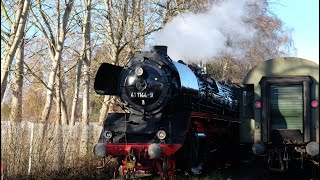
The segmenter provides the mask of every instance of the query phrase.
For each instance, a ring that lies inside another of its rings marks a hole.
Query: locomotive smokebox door
[[[94,84],[94,88],[97,94],[106,95],[118,95],[119,93],[119,82],[120,74],[123,68],[123,67],[118,66],[107,63],[102,63],[98,70],[96,75]]]

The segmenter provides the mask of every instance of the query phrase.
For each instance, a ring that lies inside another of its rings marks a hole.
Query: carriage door
[[[262,137],[264,142],[271,141],[274,143],[281,143],[285,139],[286,139],[298,142],[308,141],[310,138],[310,120],[309,113],[310,109],[307,105],[310,100],[310,78],[305,76],[301,77],[263,77],[261,80],[261,95],[263,107],[262,108],[262,123],[261,121],[262,129]]]
[[[270,84],[268,89],[269,121],[269,133],[271,133],[271,142],[273,138],[278,139],[277,136],[282,135],[282,137],[285,132],[290,137],[286,137],[295,140],[303,141],[302,135],[303,131],[303,88],[302,84],[294,85],[274,85]],[[292,136],[297,136],[293,138]]]

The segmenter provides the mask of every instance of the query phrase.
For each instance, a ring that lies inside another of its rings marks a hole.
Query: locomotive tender
[[[152,51],[136,52],[124,68],[106,63],[101,65],[96,75],[94,86],[96,93],[103,95],[115,95],[121,98],[124,113],[109,113],[98,143],[94,148],[94,155],[103,159],[110,155],[118,158],[118,165],[114,171],[115,177],[119,170],[128,178],[138,170],[149,172],[159,172],[160,176],[166,178],[173,175],[178,168],[190,171],[196,174],[202,170],[202,165],[211,160],[217,160],[223,154],[235,149],[233,146],[238,144],[239,112],[238,86],[224,82],[219,82],[204,73],[203,69],[194,64],[188,65],[181,61],[175,62],[167,54],[167,46],[154,46]]]

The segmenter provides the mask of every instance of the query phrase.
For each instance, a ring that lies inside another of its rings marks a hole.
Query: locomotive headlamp
[[[105,157],[107,150],[107,149],[103,143],[99,143],[95,145],[93,149],[93,152],[96,157],[101,158]]]
[[[306,147],[306,152],[311,156],[315,156],[319,154],[319,144],[316,142],[312,141],[308,143]]]
[[[257,102],[256,100],[254,104],[255,108],[260,109],[262,105],[261,101],[257,100]]]
[[[312,100],[311,105],[312,108],[316,108],[320,105],[319,104],[318,100]]]
[[[162,130],[159,130],[156,135],[157,135],[157,137],[161,140],[165,139],[166,135],[166,132]]]
[[[137,76],[141,76],[143,73],[143,69],[142,68],[138,66],[138,67],[135,68],[135,73]]]
[[[112,131],[105,131],[104,136],[105,138],[109,140],[110,139],[114,136],[113,135]]]

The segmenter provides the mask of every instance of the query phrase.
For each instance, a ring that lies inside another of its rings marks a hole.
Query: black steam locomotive
[[[103,130],[98,143],[94,148],[94,154],[103,160],[110,155],[118,158],[118,165],[114,172],[115,176],[119,173],[129,177],[137,171],[150,172],[159,172],[161,177],[172,176],[177,169],[184,169],[195,174],[200,173],[209,161],[219,161],[223,154],[230,152],[238,144],[239,124],[238,118],[239,112],[238,86],[229,83],[216,81],[206,74],[203,69],[194,64],[188,65],[182,61],[173,61],[167,54],[167,46],[154,46],[152,51],[136,52],[124,68],[105,63],[101,65],[96,75],[94,86],[96,93],[104,95],[115,95],[121,98],[124,113],[110,113],[105,121]]]

